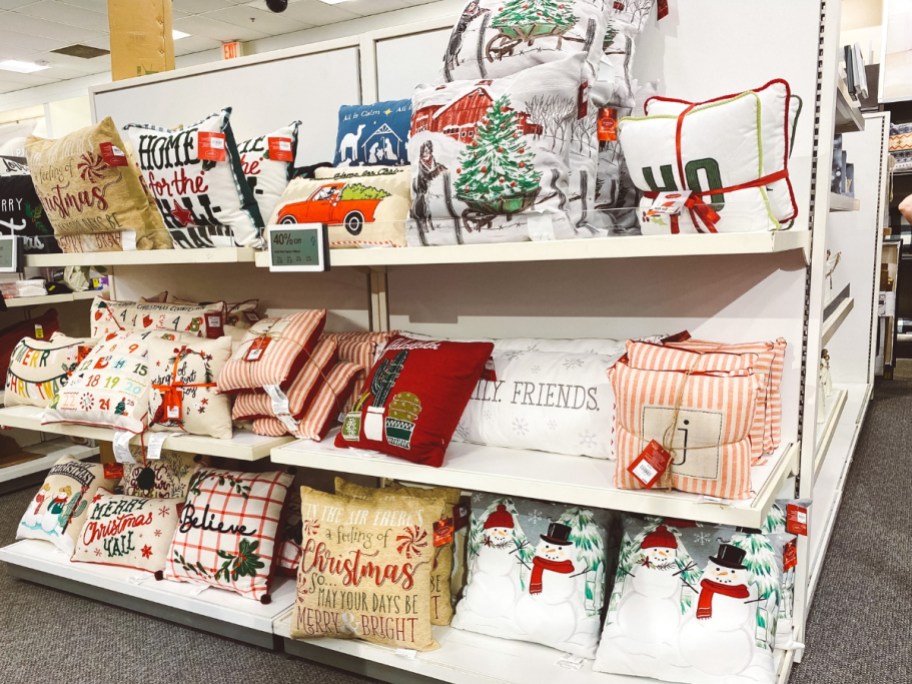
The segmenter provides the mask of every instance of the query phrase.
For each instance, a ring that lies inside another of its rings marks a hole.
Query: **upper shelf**
[[[50,305],[61,303],[67,303],[75,301],[91,300],[98,296],[107,296],[107,290],[91,290],[87,291],[55,295],[48,295],[28,297],[20,297],[5,299],[4,301],[7,308],[19,308]]]
[[[243,461],[253,461],[266,458],[272,449],[291,441],[291,437],[262,437],[246,431],[236,431],[232,439],[217,439],[209,437],[172,433],[164,442],[163,448],[174,451],[235,459]],[[0,407],[0,422],[2,426],[91,439],[108,442],[113,441],[114,431],[108,428],[62,423],[42,425],[41,420],[43,409],[30,406]],[[132,439],[131,444],[140,445],[140,437]]]
[[[273,450],[271,460],[276,463],[427,484],[455,487],[470,491],[481,491],[645,514],[756,528],[760,527],[783,482],[796,467],[799,450],[796,445],[786,445],[763,465],[752,468],[753,498],[742,501],[724,501],[681,492],[629,490],[618,489],[614,483],[614,461],[533,451],[491,447],[454,442],[449,445],[444,466],[435,468],[359,449],[338,449],[333,447],[334,434],[320,443],[296,441]]]
[[[831,192],[830,195],[829,207],[830,211],[858,211],[860,208],[860,200],[849,196]]]
[[[860,107],[857,102],[851,99],[847,87],[843,78],[837,77],[836,114],[835,133],[847,133],[863,131],[865,127],[864,119]]]
[[[25,266],[30,267],[86,266],[155,265],[197,263],[230,263],[253,262],[256,254],[252,248],[207,248],[205,249],[175,249],[69,253],[26,255]]]

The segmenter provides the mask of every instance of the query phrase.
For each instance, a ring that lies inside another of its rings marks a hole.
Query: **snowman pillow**
[[[475,493],[472,497],[468,552],[468,582],[452,623],[453,627],[498,637],[538,643],[585,658],[593,658],[597,647],[601,613],[605,598],[605,577],[607,534],[611,513],[603,510],[593,511],[530,500]]]
[[[700,525],[686,521],[647,519],[632,516],[627,519],[614,583],[594,670],[692,684],[772,684],[776,681],[773,656],[780,589],[775,550],[767,537],[759,531]]]

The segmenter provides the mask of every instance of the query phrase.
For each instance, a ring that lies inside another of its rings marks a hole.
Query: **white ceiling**
[[[21,74],[0,70],[0,93],[8,92],[83,76],[110,71],[110,57],[106,55],[88,60],[52,53],[51,50],[78,43],[109,50],[109,28],[107,14],[107,0],[0,0],[0,58],[47,62],[51,68],[32,74]],[[234,40],[249,41],[429,3],[435,0],[350,0],[338,5],[329,5],[317,0],[289,0],[288,9],[280,15],[267,11],[264,0],[173,0],[174,28],[192,35],[175,42],[175,54],[182,55],[219,48],[222,42]]]

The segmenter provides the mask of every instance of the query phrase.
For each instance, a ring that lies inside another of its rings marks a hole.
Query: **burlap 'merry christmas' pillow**
[[[424,500],[412,497],[393,496],[370,499],[360,499],[328,494],[301,487],[302,551],[297,582],[297,596],[291,630],[293,638],[308,639],[323,637],[356,638],[380,644],[421,651],[438,648],[431,630],[430,592],[433,557],[433,524],[445,511],[443,499]],[[339,534],[339,525],[343,520],[346,530]]]
[[[29,137],[26,147],[28,164],[37,194],[52,225],[59,245],[65,252],[120,251],[132,241],[137,249],[160,249],[172,246],[160,214],[150,202],[140,175],[124,150],[124,144],[111,118],[107,117],[97,124],[77,130],[56,140]],[[124,242],[124,231],[134,231],[134,239]]]
[[[539,643],[586,658],[594,658],[600,629],[600,615],[605,599],[606,551],[610,513],[522,499],[473,493],[468,549],[468,582],[452,623],[454,627],[499,637]]]
[[[412,169],[412,208],[408,236],[409,244],[450,244],[480,242],[499,242],[591,236],[591,231],[578,232],[568,218],[571,130],[586,115],[585,94],[589,76],[585,62],[578,56],[532,68],[498,79],[456,81],[439,86],[418,88],[413,96],[413,113],[409,152]]]
[[[629,517],[626,521],[615,581],[594,668],[599,671],[695,684],[750,683],[771,684],[775,681],[773,651],[781,590],[774,548],[761,531],[697,525],[686,521],[648,519]]]

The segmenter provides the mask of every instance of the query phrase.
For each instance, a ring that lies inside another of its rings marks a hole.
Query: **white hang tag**
[[[170,437],[176,437],[180,435],[172,433],[160,432],[155,432],[147,434],[147,455],[150,460],[160,460],[164,441]]]
[[[395,655],[406,658],[412,660],[416,659],[417,652],[416,650],[403,648],[397,648],[395,651]]]
[[[652,205],[647,211],[657,214],[676,215],[680,215],[692,193],[688,190],[684,191],[659,192]]]
[[[290,412],[289,400],[282,390],[277,385],[265,385],[264,390],[271,400],[272,404],[272,411],[275,416],[288,415]]]
[[[137,236],[135,230],[125,230],[120,232],[122,243],[122,251],[137,251]]]
[[[557,665],[565,669],[574,670],[579,670],[582,666],[584,661],[583,658],[567,653],[562,658],[557,661]]]
[[[118,463],[125,464],[135,464],[136,462],[132,454],[130,447],[130,443],[135,435],[129,432],[120,430],[115,430],[112,445],[115,458]]]
[[[536,212],[527,214],[527,229],[530,240],[535,241],[550,241],[556,239],[552,218],[548,215]]]

